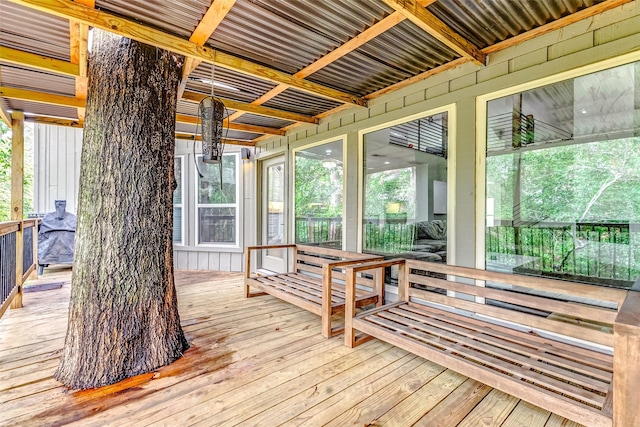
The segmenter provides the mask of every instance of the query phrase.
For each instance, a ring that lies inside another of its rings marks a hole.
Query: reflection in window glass
[[[296,152],[295,163],[295,239],[296,243],[314,244],[338,249],[342,249],[343,181],[343,147],[342,140],[309,148]]]
[[[219,165],[202,163],[202,156],[198,156],[198,167],[203,177],[197,176],[198,222],[198,244],[237,244],[238,210],[237,202],[238,156],[234,154],[223,155],[222,172],[222,186]]]
[[[182,187],[183,179],[183,170],[182,165],[183,157],[175,157],[174,166],[174,175],[177,185],[177,186],[173,194],[173,242],[179,244],[183,244],[183,205],[182,201],[183,185]]]
[[[364,191],[363,252],[392,256],[400,254],[404,257],[437,262],[446,262],[447,245],[447,112],[365,134],[364,142]]]
[[[640,64],[630,64],[490,101],[488,107],[486,178],[486,261],[488,269],[622,287],[629,286],[640,274],[640,101]]]
[[[284,214],[284,192],[285,188],[284,163],[267,167],[267,183],[266,187],[267,195],[267,245],[277,245],[284,244],[284,227],[285,223]],[[267,255],[272,257],[283,258],[285,252],[280,248],[272,248],[267,250]]]

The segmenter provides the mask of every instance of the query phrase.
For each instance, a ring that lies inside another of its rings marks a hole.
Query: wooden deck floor
[[[330,339],[321,338],[320,318],[268,296],[243,299],[240,275],[210,272],[178,271],[176,275],[182,323],[192,347],[179,361],[154,373],[139,376],[110,387],[80,392],[69,392],[52,378],[63,345],[70,289],[68,272],[45,274],[40,282],[65,281],[61,289],[24,294],[25,309],[8,311],[0,321],[0,426],[45,425],[120,426],[165,425],[169,426],[214,425],[274,426],[278,425],[335,426],[357,425],[362,426],[572,426],[571,422],[380,341],[373,340],[355,349],[344,347],[341,336]]]

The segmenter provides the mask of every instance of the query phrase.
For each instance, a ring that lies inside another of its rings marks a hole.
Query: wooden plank
[[[481,400],[485,398],[492,389],[486,385],[471,379],[467,379],[464,383],[457,388],[436,407],[428,412],[412,425],[416,427],[448,427],[458,425]]]
[[[0,223],[0,236],[1,236],[18,231],[20,228],[20,221],[14,221],[16,220],[12,221],[8,221]]]
[[[489,281],[520,286],[527,288],[549,291],[569,295],[575,295],[608,301],[615,302],[619,305],[623,302],[626,297],[627,291],[620,289],[589,285],[572,282],[528,276],[495,272],[464,267],[413,260],[408,260],[407,263],[410,268],[479,280]]]
[[[480,286],[414,274],[409,274],[409,283],[416,283],[424,285],[477,296],[488,299],[510,303],[525,307],[532,308],[542,311],[560,313],[576,317],[582,320],[599,322],[608,324],[604,327],[610,328],[617,315],[617,310],[594,306],[568,301],[563,301],[533,294],[526,294],[522,292],[505,290],[496,288]]]
[[[86,101],[72,96],[60,95],[49,93],[28,90],[2,86],[0,88],[0,97],[23,100],[32,102],[48,104],[60,106],[73,107],[84,107]]]
[[[375,420],[372,424],[384,426],[386,425],[403,426],[413,426],[423,415],[425,411],[429,411],[435,407],[458,387],[466,381],[466,377],[451,370],[446,370],[417,390],[393,408]]]
[[[525,425],[529,427],[544,427],[550,416],[550,412],[539,408],[532,404],[521,400],[504,422],[501,427],[520,427]]]
[[[434,303],[447,305],[459,309],[466,310],[509,322],[513,322],[528,328],[536,328],[575,338],[589,341],[611,347],[613,346],[613,335],[607,332],[603,332],[571,324],[564,323],[508,309],[495,306],[462,300],[426,291],[411,288],[409,296],[429,301]]]
[[[521,338],[514,334],[499,332],[495,330],[487,324],[482,322],[475,324],[458,320],[450,316],[447,312],[439,310],[427,311],[404,305],[401,309],[389,308],[388,311],[395,314],[400,312],[402,316],[448,331],[469,337],[495,347],[514,351],[551,364],[581,373],[590,377],[594,377],[609,384],[612,378],[611,369],[611,359],[604,370],[594,366],[602,365],[601,361],[589,358],[583,354],[574,351],[564,352],[559,349],[555,349],[556,354],[548,353],[546,349],[553,351],[554,342],[547,340],[546,346],[541,343]]]
[[[222,126],[228,126],[230,130],[236,130],[246,132],[264,134],[275,135],[279,135],[281,136],[285,134],[285,132],[279,129],[261,126],[258,126],[246,124],[229,122],[229,120],[225,119]],[[197,120],[197,117],[188,115],[180,114],[176,114],[176,122],[181,123],[196,124]]]
[[[318,123],[318,119],[308,116],[300,114],[272,108],[255,105],[226,98],[220,98],[220,99],[228,109],[247,112],[258,115],[293,121],[316,124]],[[189,91],[185,91],[182,99],[191,102],[198,103],[209,95],[201,93]]]
[[[353,318],[353,327],[367,334],[375,336],[383,340],[434,362],[441,364],[462,374],[522,399],[535,401],[540,407],[553,409],[557,413],[565,417],[587,425],[600,426],[611,426],[611,420],[592,407],[574,401],[570,403],[568,399],[543,389],[534,389],[530,387],[523,387],[524,383],[519,379],[508,377],[503,374],[479,367],[476,363],[458,358],[453,358],[439,350],[422,345],[407,339],[387,329],[358,318]]]
[[[20,222],[20,228],[16,233],[16,269],[15,273],[17,292],[13,298],[11,304],[12,309],[22,308],[23,259],[24,258],[23,247],[23,230],[22,223],[24,215],[23,211],[24,183],[24,113],[20,111],[14,111],[11,115],[12,122],[11,155],[11,193],[10,218],[11,220]]]
[[[234,5],[236,0],[214,0],[194,30],[188,40],[203,47],[210,37]],[[181,98],[189,76],[197,67],[201,61],[195,59],[191,57],[186,57],[183,67],[179,94],[178,98]]]
[[[431,335],[415,328],[411,322],[400,322],[396,319],[383,318],[384,312],[376,316],[367,317],[368,321],[396,331],[404,337],[411,337],[416,343],[424,348],[430,347],[452,355],[450,357],[460,358],[466,361],[473,360],[479,364],[475,368],[481,370],[487,370],[491,369],[495,372],[506,372],[510,375],[501,374],[509,378],[513,375],[513,378],[523,379],[561,394],[570,396],[585,403],[602,407],[604,400],[603,396],[571,385],[531,370],[526,366],[520,366],[510,362],[509,360],[523,359],[510,355],[506,352],[473,342],[475,349],[466,346],[470,344],[470,340],[453,340],[446,334]],[[529,388],[522,383],[522,389]],[[503,360],[506,355],[510,359]],[[531,388],[537,391],[536,386]],[[534,364],[528,362],[529,366]],[[472,373],[470,377],[475,378]]]
[[[480,425],[487,427],[493,426],[497,427],[500,426],[513,410],[519,401],[518,399],[498,390],[492,390],[469,415],[457,427],[476,427]]]
[[[454,31],[415,0],[382,0],[388,5],[402,14],[421,29],[427,32],[439,41],[462,56],[479,65],[485,65],[486,55],[471,43]]]
[[[424,361],[420,366],[383,387],[376,392],[368,396],[357,404],[325,424],[326,427],[359,426],[366,425],[364,426],[374,425],[373,422],[409,396],[414,392],[444,371],[444,368],[430,361]]]
[[[638,384],[640,384],[640,292],[631,291],[622,306],[618,317],[614,325],[615,348],[614,355],[613,406],[613,412],[614,426],[635,426],[640,425],[640,408],[637,397]]]
[[[74,77],[79,75],[79,68],[77,64],[23,51],[5,46],[0,46],[0,60],[4,62],[51,73],[64,75]]]
[[[448,320],[463,326],[482,328],[486,333],[511,342],[519,343],[536,348],[541,352],[559,355],[567,359],[578,361],[587,365],[595,367],[609,373],[613,370],[612,356],[611,355],[580,347],[570,344],[545,338],[533,333],[518,330],[504,326],[489,323],[484,320],[463,315],[447,311],[446,314],[441,310],[420,304],[412,303],[408,303],[407,310],[416,310],[420,313],[429,312],[437,316],[444,316]]]
[[[592,378],[579,372],[574,372],[570,370],[537,360],[535,351],[521,351],[522,346],[508,345],[509,343],[496,340],[482,340],[483,330],[471,330],[464,332],[458,330],[454,332],[434,325],[425,318],[415,321],[413,317],[403,317],[404,311],[399,309],[379,313],[378,316],[407,326],[418,331],[425,332],[435,337],[458,344],[473,350],[478,350],[512,363],[564,380],[584,386],[602,393],[606,393],[612,376],[608,376],[608,382]]]
[[[286,73],[222,52],[215,52],[210,48],[202,46],[184,39],[125,18],[103,11],[98,11],[68,0],[9,0],[20,5],[67,19],[81,22],[88,25],[183,55],[187,56],[244,74],[281,84],[285,84],[302,91],[343,103],[363,106],[367,105],[366,101],[360,98],[307,80],[296,78]]]
[[[39,115],[31,115],[27,117],[26,116],[25,121],[43,124],[58,126],[63,126],[75,128],[82,128],[84,124],[83,120],[65,119],[55,117],[51,117]]]

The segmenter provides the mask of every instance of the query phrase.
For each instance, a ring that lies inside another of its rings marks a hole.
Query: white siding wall
[[[186,221],[185,225],[184,246],[174,246],[174,264],[177,269],[191,269],[239,272],[243,270],[243,249],[223,249],[197,245],[196,226],[197,217],[196,206],[196,173],[194,161],[193,142],[179,139],[176,143],[176,155],[184,155],[183,167],[185,184],[183,197],[185,210],[182,220]],[[241,176],[241,185],[239,209],[241,243],[243,248],[250,244],[255,233],[255,221],[251,220],[252,212],[244,208],[248,201],[253,199],[255,183],[254,165],[253,161],[245,163],[240,160]],[[225,153],[235,153],[240,151],[240,147],[234,146],[225,146]],[[196,154],[200,154],[200,144],[196,143]]]
[[[82,130],[68,127],[35,124],[34,132],[34,211],[40,213],[51,212],[55,209],[54,201],[62,199],[67,201],[67,211],[76,214],[77,208],[78,189],[80,169],[80,160],[82,140]]]
[[[77,214],[77,204],[82,138],[82,130],[66,127],[46,125],[35,125],[34,130],[34,167],[35,171],[34,208],[36,212],[50,212],[54,210],[54,200],[61,199],[67,200],[67,211]],[[184,155],[184,220],[185,245],[174,247],[174,263],[176,268],[241,272],[243,268],[243,249],[238,249],[229,251],[196,245],[195,224],[196,219],[195,202],[195,167],[193,161],[192,142],[176,141],[176,155]],[[255,221],[249,220],[242,215],[244,202],[253,198],[255,182],[254,171],[254,164],[240,162],[243,177],[240,198],[240,207],[241,229],[241,235],[245,241],[255,234]],[[228,146],[225,151],[230,153],[240,151],[239,147]]]
[[[267,157],[271,151],[294,148],[348,134],[348,144],[358,144],[356,132],[448,105],[455,105],[455,124],[451,137],[455,139],[448,168],[455,168],[453,183],[449,183],[451,206],[455,206],[455,214],[448,217],[448,229],[453,239],[453,250],[448,256],[448,262],[466,266],[476,266],[476,242],[477,230],[476,215],[483,217],[481,212],[476,211],[475,191],[476,187],[476,97],[503,89],[553,76],[563,72],[627,54],[640,51],[640,2],[636,1],[490,55],[487,66],[480,67],[469,63],[439,74],[370,101],[369,108],[354,107],[324,118],[318,125],[303,125],[290,130],[286,136],[267,139],[256,148],[258,158]],[[358,221],[356,209],[349,208],[345,220],[345,235],[350,243],[355,237]],[[347,165],[357,164],[357,149],[347,147]],[[346,194],[357,194],[357,182],[348,179]],[[353,197],[346,202],[351,208],[355,201]],[[356,244],[348,244],[349,250]]]

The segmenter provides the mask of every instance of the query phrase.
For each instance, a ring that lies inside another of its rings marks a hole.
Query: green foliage
[[[6,221],[9,219],[11,192],[11,179],[10,175],[11,157],[11,130],[6,126],[4,122],[0,121],[0,221]]]
[[[365,189],[365,219],[384,219],[386,215],[387,203],[399,203],[406,214],[407,218],[415,218],[415,204],[416,192],[415,171],[413,167],[397,169],[369,174],[366,176]]]
[[[220,185],[220,165],[204,164],[199,157],[198,166],[200,171],[204,177],[199,180],[199,204],[236,204],[236,179],[237,155],[224,155],[223,159],[222,188]]]
[[[324,167],[321,160],[298,156],[296,160],[295,199],[295,217],[302,217],[310,216],[326,218],[335,217],[342,217],[343,212],[343,169],[341,165],[330,168]]]

